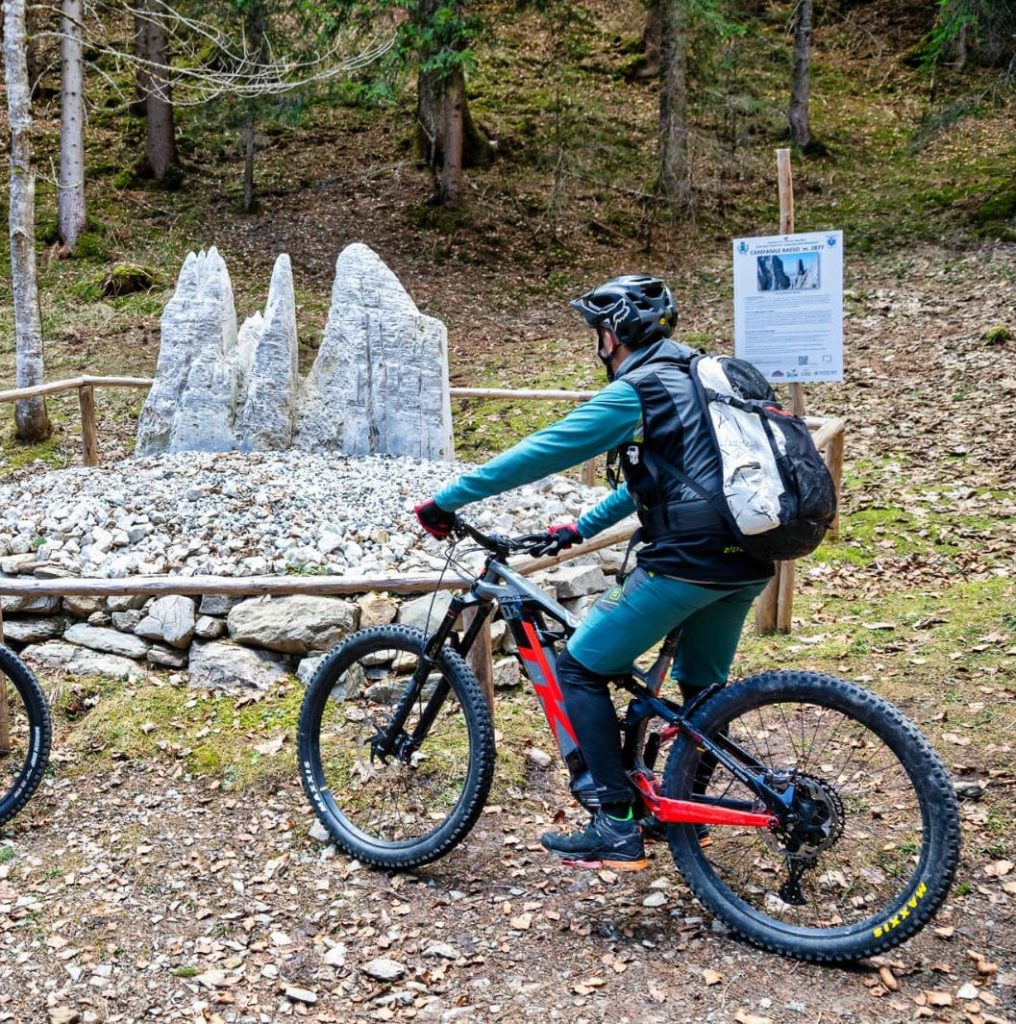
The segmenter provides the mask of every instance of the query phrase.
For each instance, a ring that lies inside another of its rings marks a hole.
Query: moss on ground
[[[1010,578],[997,577],[923,590],[915,588],[864,595],[815,597],[806,590],[795,597],[795,630],[789,637],[759,636],[751,625],[745,632],[735,671],[740,677],[773,668],[805,668],[861,681],[900,705],[925,728],[942,720],[942,702],[951,702],[948,721],[959,728],[985,727],[979,741],[983,748],[1009,740],[1008,731],[1016,722],[1016,703],[1006,688],[1016,648],[1016,618],[1012,617],[1016,586]]]
[[[0,463],[0,477],[33,467],[37,463],[41,463],[48,468],[62,468],[68,464],[68,455],[65,449],[66,436],[57,428],[45,441],[29,444],[17,441],[14,437],[13,421],[0,434],[4,436],[3,453]],[[57,426],[51,414],[51,421]]]
[[[226,788],[244,789],[271,785],[291,776],[295,770],[295,732],[303,686],[293,682],[252,700],[250,694],[213,694],[168,684],[131,686],[112,680],[97,678],[59,688],[54,707],[67,724],[66,746],[77,755],[76,771],[95,771],[95,760],[122,759],[168,760],[180,763],[190,774],[219,779]]]

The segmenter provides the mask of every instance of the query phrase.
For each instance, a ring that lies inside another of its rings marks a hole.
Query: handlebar
[[[485,534],[456,514],[452,530],[453,534],[469,537],[500,559],[506,559],[511,553],[523,551],[531,555],[539,554],[541,549],[547,542],[547,533],[531,534],[511,537],[500,534]]]

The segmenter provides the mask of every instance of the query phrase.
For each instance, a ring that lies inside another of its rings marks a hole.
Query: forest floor
[[[491,806],[465,844],[436,866],[398,876],[364,870],[309,835],[314,819],[295,777],[296,683],[251,704],[243,696],[197,694],[156,675],[140,687],[46,677],[56,716],[53,766],[41,790],[0,839],[0,1022],[371,1020],[691,1022],[1016,1022],[1016,583],[1016,242],[974,231],[982,202],[1012,185],[1012,113],[983,96],[976,115],[957,114],[940,133],[894,43],[871,18],[879,5],[855,5],[834,34],[820,25],[815,116],[832,158],[795,158],[798,229],[844,228],[846,381],[808,389],[809,412],[848,418],[841,538],[799,565],[793,634],[782,638],[746,632],[734,674],[774,667],[810,667],[866,683],[912,716],[974,798],[963,802],[964,852],[953,893],[932,926],[879,963],[823,969],[762,954],[725,935],[694,900],[660,847],[645,874],[625,878],[566,872],[543,855],[536,837],[562,814],[576,822],[559,767],[527,769],[526,749],[551,747],[531,693],[510,695],[497,715],[501,765]],[[506,35],[501,63],[479,61],[477,107],[495,95],[509,114],[493,125],[504,154],[491,170],[470,172],[468,211],[451,216],[428,205],[430,182],[408,153],[412,120],[350,109],[320,112],[312,138],[289,129],[268,134],[259,164],[260,210],[236,214],[237,161],[185,123],[185,190],[169,195],[117,180],[138,145],[139,127],[96,110],[91,255],[40,264],[48,379],[88,372],[151,374],[158,352],[158,318],[187,249],[216,244],[229,262],[242,318],[263,304],[274,255],[288,251],[295,270],[303,369],[312,361],[326,316],[335,255],[352,240],[370,243],[396,272],[422,310],[447,322],[454,384],[597,387],[603,373],[566,300],[606,276],[645,268],[673,282],[681,309],[678,337],[721,353],[731,351],[730,236],[776,231],[771,148],[748,137],[772,138],[773,103],[745,123],[738,153],[698,153],[708,205],[690,228],[647,217],[638,194],[648,174],[638,161],[653,136],[653,86],[617,84],[622,16],[603,0],[596,35],[588,22],[563,41],[533,27],[529,6]],[[466,459],[499,451],[563,408],[475,402],[456,403],[456,445]],[[44,445],[19,449],[3,424],[5,472],[27,472],[78,462],[76,397],[50,401],[57,433]],[[136,392],[99,393],[102,460],[129,455],[142,399]],[[99,282],[117,260],[152,264],[162,281],[151,293],[103,300]],[[11,378],[10,305],[0,306],[0,371]],[[362,968],[381,956],[403,965],[398,980],[373,981]],[[785,67],[743,59],[745,75],[784,75]],[[503,71],[510,64],[531,77],[514,95]]]
[[[1016,253],[1002,245],[955,255],[931,248],[853,270],[847,313],[847,383],[811,389],[813,407],[849,419],[842,538],[799,565],[794,632],[789,638],[746,635],[734,673],[742,675],[768,667],[809,667],[862,681],[901,706],[933,741],[958,780],[984,788],[963,806],[965,849],[954,892],[931,927],[884,959],[841,970],[792,963],[753,950],[727,936],[691,897],[661,846],[643,875],[573,874],[550,862],[537,845],[538,834],[556,819],[578,820],[557,765],[543,772],[526,765],[525,750],[550,747],[531,694],[508,696],[498,714],[502,767],[493,802],[466,843],[437,865],[399,876],[365,870],[308,835],[314,820],[294,774],[295,683],[251,707],[238,696],[197,694],[156,677],[139,688],[48,678],[57,718],[53,770],[39,794],[0,839],[0,903],[12,908],[0,922],[0,1020],[271,1021],[288,1014],[322,1020],[637,1021],[970,1021],[1016,1020],[1016,832],[1012,812],[1016,682],[1014,422],[1007,410],[1016,392],[1015,344],[990,330],[1011,322]],[[724,330],[720,299],[686,307],[683,320],[705,335]],[[381,956],[397,961],[403,972],[392,982],[373,981],[362,968]],[[530,304],[526,318],[558,318],[556,306],[544,300]],[[210,730],[221,739],[216,759],[195,756]],[[667,898],[656,907],[643,901],[659,891]],[[575,357],[594,364],[583,342]]]

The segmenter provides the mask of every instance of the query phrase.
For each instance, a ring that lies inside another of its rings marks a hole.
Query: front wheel
[[[846,962],[884,952],[912,936],[925,925],[945,899],[958,862],[961,830],[954,790],[943,764],[913,723],[882,698],[845,681],[811,672],[764,673],[719,692],[694,714],[693,725],[791,799],[793,822],[775,832],[743,827],[678,825],[668,828],[668,842],[676,862],[696,897],[736,933],[764,949],[815,962]],[[682,733],[668,759],[662,790],[666,797],[749,804],[757,799],[747,787]]]
[[[394,751],[382,757],[373,744],[413,686],[414,672],[427,640],[423,631],[390,624],[355,633],[324,657],[309,685],[299,715],[298,750],[302,783],[317,815],[341,849],[367,864],[394,869],[412,868],[442,857],[463,839],[478,818],[489,791],[494,769],[495,741],[490,711],[477,679],[461,657],[446,647],[413,699]]]
[[[34,675],[14,652],[0,645],[0,825],[9,820],[26,804],[38,786],[46,769],[51,743],[51,718],[46,697]]]

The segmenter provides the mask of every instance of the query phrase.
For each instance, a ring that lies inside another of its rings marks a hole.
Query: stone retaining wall
[[[147,599],[141,596],[89,597],[2,597],[5,641],[35,669],[83,676],[96,675],[140,681],[148,671],[186,671],[191,686],[206,688],[251,688],[262,690],[294,673],[306,683],[323,654],[356,629],[395,622],[426,628],[438,622],[452,596],[444,591],[403,600],[381,592],[346,598],[304,595],[239,598],[211,595],[200,598],[173,595]],[[535,575],[533,579],[575,614],[582,615],[608,585],[608,573],[617,572],[624,552],[609,548]],[[522,681],[512,642],[502,621],[493,623],[495,686],[516,686]],[[20,556],[0,560],[0,567],[6,575],[48,576],[48,567]]]

